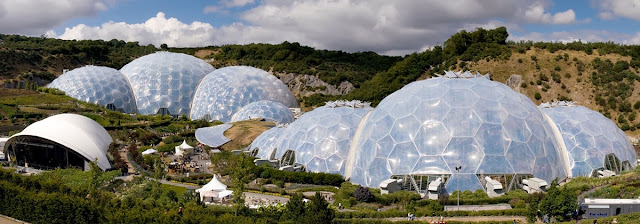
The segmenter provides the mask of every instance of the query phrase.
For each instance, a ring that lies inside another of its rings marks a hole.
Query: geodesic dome
[[[249,151],[251,155],[255,156],[256,158],[272,160],[273,158],[276,147],[275,144],[278,139],[287,127],[276,126],[264,132],[260,135],[253,141],[249,147]]]
[[[194,92],[200,81],[204,76],[214,70],[214,67],[202,60],[186,54],[166,52],[157,52],[136,59],[126,65],[120,70],[128,79],[134,92],[139,114],[156,114],[160,108],[167,108],[171,114],[189,114]]]
[[[278,102],[288,107],[298,107],[297,100],[287,86],[274,76],[263,70],[247,66],[231,66],[218,69],[208,74],[200,83],[197,88],[192,104],[190,116],[191,119],[200,119],[209,115],[210,119],[226,122],[231,120],[232,115],[248,104],[262,100],[268,100]]]
[[[505,85],[477,75],[470,76],[448,76],[413,82],[385,98],[369,115],[367,119],[362,121],[362,133],[356,143],[353,167],[348,169],[346,176],[352,182],[369,187],[378,187],[381,182],[395,175],[439,175],[448,177],[445,187],[447,191],[483,189],[482,176],[516,176],[533,176],[551,182],[554,178],[566,178],[566,171],[559,153],[558,145],[550,124],[532,101],[523,95],[515,92]],[[515,178],[506,177],[501,180],[514,182]],[[454,168],[462,166],[459,172]]]
[[[300,164],[306,167],[306,171],[311,172],[318,172],[335,173],[344,175],[345,165],[348,158],[351,143],[359,124],[362,119],[372,108],[367,105],[362,107],[338,106],[332,103],[328,103],[328,105],[322,106],[304,114],[295,121],[288,125],[287,129],[282,133],[276,144],[276,151],[275,158],[280,159],[284,165]]]
[[[578,106],[570,102],[562,102],[558,103],[541,105],[542,111],[550,117],[555,124],[562,136],[563,143],[569,155],[569,161],[572,174],[574,177],[581,176],[592,176],[594,171],[605,169],[617,172],[635,167],[636,155],[635,151],[631,143],[627,139],[623,131],[618,128],[615,123],[601,114],[588,108],[582,106]]]
[[[256,101],[245,106],[233,115],[230,122],[234,122],[252,119],[262,118],[268,121],[279,123],[289,123],[293,122],[294,118],[293,112],[286,106],[281,103],[267,100]]]
[[[112,68],[99,66],[89,66],[74,69],[61,75],[48,85],[49,88],[55,88],[65,92],[65,94],[78,100],[105,106],[111,104],[126,113],[136,113],[136,108],[135,99],[129,83],[124,75],[117,70]]]

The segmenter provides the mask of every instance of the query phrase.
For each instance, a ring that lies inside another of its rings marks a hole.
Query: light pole
[[[457,192],[458,190],[457,197],[457,209],[459,212],[459,196],[460,192],[459,185],[459,177],[460,179],[459,175],[456,182],[457,186]],[[462,167],[463,166],[458,166],[454,168],[456,169],[456,170],[458,174],[459,174]]]

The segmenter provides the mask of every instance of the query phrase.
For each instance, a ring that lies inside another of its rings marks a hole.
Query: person
[[[341,209],[342,209],[341,201],[338,205],[338,208]]]
[[[595,220],[594,219],[593,224],[597,224],[597,220]]]
[[[408,213],[407,217],[408,219],[406,220],[411,221],[411,213]]]
[[[618,223],[617,218],[614,218],[612,222],[610,223],[614,224],[617,224]]]
[[[513,221],[513,224],[516,224],[517,222],[515,218]]]
[[[183,208],[180,206],[177,213],[179,216],[182,216],[182,212]]]

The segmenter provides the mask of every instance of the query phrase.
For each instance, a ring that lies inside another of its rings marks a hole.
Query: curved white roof
[[[56,142],[75,151],[90,161],[92,161],[97,157],[97,165],[104,170],[111,168],[106,155],[109,146],[113,140],[106,130],[96,122],[91,119],[81,115],[73,114],[58,114],[34,123],[30,125],[21,132],[11,137],[21,136],[33,136],[38,137]]]

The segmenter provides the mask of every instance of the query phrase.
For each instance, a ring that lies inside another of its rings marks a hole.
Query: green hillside
[[[382,56],[372,52],[347,53],[340,51],[318,50],[295,43],[212,46],[201,48],[180,48],[158,49],[151,45],[141,46],[136,42],[88,40],[84,41],[71,41],[37,37],[28,37],[12,35],[0,35],[0,56],[7,60],[0,60],[0,82],[5,82],[4,86],[34,89],[49,82],[61,73],[63,69],[71,69],[88,64],[101,65],[118,68],[138,57],[160,50],[187,53],[205,59],[217,68],[232,65],[248,65],[275,72],[314,75],[329,84],[336,85],[344,81],[350,82],[356,88],[345,95],[332,95],[316,94],[300,99],[306,108],[320,105],[329,100],[343,99],[371,101],[375,106],[386,96],[413,81],[428,78],[448,70],[468,70],[491,74],[492,79],[504,83],[513,74],[520,75],[523,81],[515,89],[528,96],[536,103],[559,100],[572,100],[601,112],[616,121],[620,127],[631,133],[640,128],[640,121],[636,117],[640,107],[640,85],[638,81],[640,77],[640,46],[610,43],[572,43],[516,42],[507,41],[508,33],[504,27],[491,30],[478,29],[472,32],[462,31],[450,37],[442,46],[400,57]]]

